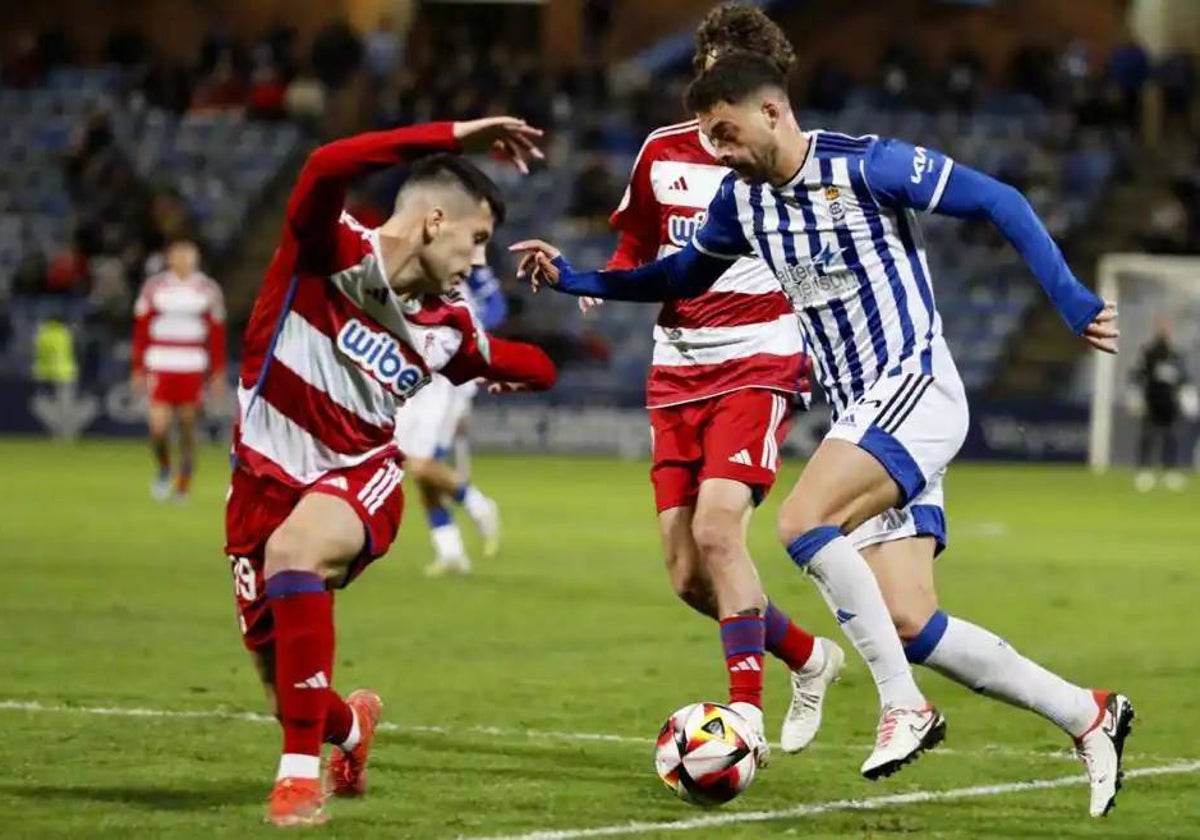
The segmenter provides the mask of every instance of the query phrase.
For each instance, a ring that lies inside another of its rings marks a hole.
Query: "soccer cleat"
[[[1136,491],[1144,493],[1153,490],[1157,483],[1157,476],[1152,471],[1146,470],[1141,470],[1135,475],[1134,484]]]
[[[359,727],[360,739],[356,746],[347,751],[335,745],[331,751],[327,767],[327,791],[332,795],[342,797],[356,797],[364,794],[367,786],[367,764],[375,730],[380,718],[382,707],[381,699],[373,690],[359,689],[350,694],[346,701],[353,711]]]
[[[769,765],[770,753],[770,746],[765,737],[763,715],[762,710],[750,703],[744,702],[730,703],[729,708],[738,713],[747,723],[750,743],[748,744],[754,752],[757,765],[761,770]]]
[[[1091,790],[1089,813],[1093,817],[1103,817],[1114,807],[1117,794],[1121,788],[1123,779],[1122,758],[1124,743],[1131,731],[1135,715],[1133,707],[1128,698],[1115,692],[1094,692],[1100,712],[1094,725],[1075,741],[1076,756],[1084,763]]]
[[[163,475],[155,479],[150,486],[150,494],[153,500],[163,502],[167,501],[171,498],[172,492],[172,487],[169,475]]]
[[[862,766],[861,774],[871,781],[890,776],[920,756],[925,750],[933,748],[945,738],[946,720],[932,705],[926,704],[923,708],[913,709],[885,706],[881,714],[875,749]]]
[[[425,576],[431,578],[442,577],[450,575],[470,575],[472,568],[472,564],[469,558],[465,554],[456,556],[439,557],[425,567],[424,572]]]
[[[784,753],[796,753],[806,748],[814,739],[821,725],[823,703],[826,691],[833,682],[837,681],[844,663],[845,656],[840,647],[830,640],[818,637],[814,642],[822,648],[824,661],[821,668],[810,673],[802,669],[791,672],[792,700],[784,720],[780,740]]]
[[[478,516],[472,516],[473,520],[483,540],[483,553],[486,558],[493,558],[498,554],[500,545],[501,525],[498,505],[492,498],[487,498]]]
[[[1180,492],[1187,488],[1187,478],[1182,472],[1175,470],[1169,470],[1164,475],[1163,479],[1165,488],[1173,492]]]
[[[319,779],[293,778],[277,779],[269,796],[266,821],[280,827],[298,827],[324,824],[329,818],[323,809],[323,796]]]

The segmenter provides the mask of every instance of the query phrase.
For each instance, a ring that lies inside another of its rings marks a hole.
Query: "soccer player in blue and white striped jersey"
[[[750,254],[767,263],[791,297],[834,414],[834,425],[780,511],[779,534],[792,559],[811,574],[872,671],[884,706],[875,750],[862,768],[869,779],[890,774],[941,738],[945,723],[916,687],[907,660],[928,665],[964,684],[1045,715],[1075,738],[1092,783],[1091,813],[1101,815],[1112,805],[1120,775],[1120,753],[1134,714],[1126,697],[1075,687],[1017,653],[988,631],[938,611],[932,575],[934,552],[944,538],[941,480],[967,433],[966,395],[941,331],[916,211],[990,220],[1018,250],[1072,331],[1103,352],[1116,352],[1115,311],[1077,281],[1044,227],[1019,192],[929,149],[890,140],[801,131],[786,99],[784,80],[773,66],[752,54],[724,56],[689,88],[689,103],[722,163],[734,170],[721,188],[691,246],[634,271],[576,272],[554,248],[538,241],[519,243],[523,272],[568,294],[647,301],[694,296],[710,286],[735,259]],[[875,578],[863,557],[881,542],[890,543],[875,559]]]

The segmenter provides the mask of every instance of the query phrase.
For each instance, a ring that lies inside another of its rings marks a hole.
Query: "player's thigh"
[[[366,541],[363,523],[357,511],[346,499],[325,492],[312,492],[303,496],[297,505],[267,541],[265,552],[265,577],[287,570],[306,571],[320,574],[332,583],[340,581],[347,570],[363,551]]]
[[[175,407],[168,403],[152,400],[148,406],[148,425],[151,436],[156,438],[165,437],[169,432],[174,413]]]
[[[925,626],[939,606],[934,578],[934,560],[937,543],[933,536],[912,536],[892,540],[872,545],[862,549],[862,553],[876,578],[898,634],[905,641],[915,638]]]
[[[869,453],[853,444],[842,440],[826,438],[819,446],[780,508],[778,522],[778,531],[781,541],[788,544],[808,531],[821,526],[835,526],[847,534],[871,517],[900,503],[900,491],[883,465]]]

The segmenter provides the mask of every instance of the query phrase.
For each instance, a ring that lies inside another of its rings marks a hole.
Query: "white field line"
[[[114,717],[181,719],[203,719],[262,724],[276,724],[274,717],[257,713],[215,709],[203,710],[177,710],[131,707],[105,707],[53,704],[9,699],[0,701],[0,711],[58,714],[79,714]],[[631,744],[649,748],[655,743],[655,738],[577,731],[531,730],[478,725],[447,726],[398,724],[385,721],[378,724],[377,731],[421,733],[452,736],[465,734],[510,739],[554,740],[581,743],[608,743]],[[1026,759],[1075,762],[1075,756],[1069,751],[1027,750],[998,745],[985,745],[975,749],[957,749],[940,746],[928,754],[935,755],[975,757],[1005,756]],[[865,745],[815,743],[808,750],[857,753],[866,751]],[[1181,763],[1192,759],[1127,753],[1126,759],[1172,763]]]
[[[938,791],[922,791],[857,799],[847,799],[805,804],[786,809],[718,814],[676,821],[650,822],[631,822],[591,828],[537,830],[529,833],[466,838],[462,840],[576,840],[580,838],[606,837],[672,831],[682,832],[748,823],[758,823],[802,818],[843,811],[865,811],[935,802],[992,797],[1015,793],[1087,784],[1083,774],[1069,777],[968,787]],[[1126,771],[1125,778],[1197,773],[1200,769],[1200,761],[1189,761]]]

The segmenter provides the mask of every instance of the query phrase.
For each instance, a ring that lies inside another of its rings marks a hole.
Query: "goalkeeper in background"
[[[1163,484],[1170,490],[1183,490],[1187,480],[1180,470],[1178,452],[1180,419],[1194,420],[1200,412],[1200,396],[1188,375],[1183,356],[1172,343],[1170,322],[1166,317],[1158,319],[1154,339],[1142,348],[1139,360],[1132,373],[1130,400],[1131,413],[1141,418],[1138,454],[1138,471],[1135,477],[1135,487],[1140,492],[1148,492],[1156,486],[1158,478],[1155,468],[1156,462],[1163,471]]]

